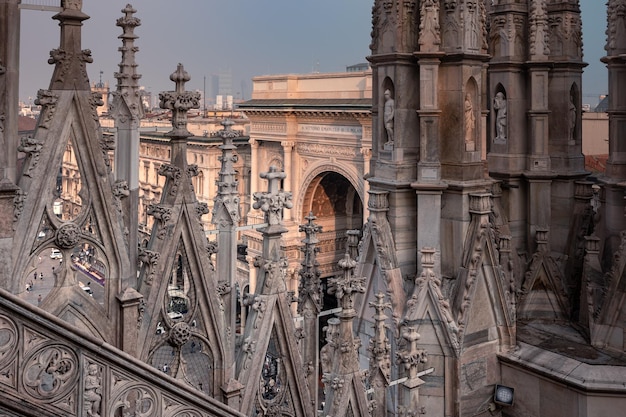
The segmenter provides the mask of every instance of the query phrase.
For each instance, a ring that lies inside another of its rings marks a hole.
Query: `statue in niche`
[[[500,143],[505,143],[507,138],[506,136],[507,120],[507,105],[505,96],[502,92],[498,92],[494,99],[494,108],[496,111],[496,135],[495,142]]]
[[[84,406],[85,415],[89,417],[100,417],[100,408],[102,395],[101,386],[101,378],[99,374],[98,364],[91,363],[88,367],[85,379]]]
[[[572,96],[569,97],[568,112],[568,138],[571,142],[575,140],[574,134],[577,120],[577,109],[574,103]]]
[[[465,140],[466,144],[470,143],[475,141],[475,130],[476,132],[475,123],[475,114],[474,112],[472,95],[470,93],[466,93],[465,97],[464,108],[465,130]]]
[[[391,98],[391,92],[387,89],[384,93],[385,100],[384,109],[384,124],[387,136],[387,143],[393,144],[394,140],[394,124],[395,106],[395,102],[393,98]]]

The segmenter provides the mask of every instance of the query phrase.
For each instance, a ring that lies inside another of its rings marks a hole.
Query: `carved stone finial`
[[[257,192],[252,195],[255,201],[253,208],[262,210],[265,214],[265,221],[271,226],[276,226],[282,224],[282,214],[283,208],[289,209],[293,207],[291,192],[285,192],[280,190],[280,183],[287,175],[283,172],[278,170],[275,166],[271,166],[269,172],[261,173],[260,177],[268,180],[268,193]]]
[[[180,94],[184,93],[185,83],[190,81],[191,77],[189,75],[184,69],[183,64],[179,63],[175,72],[170,75],[170,80],[174,82],[176,86],[175,91]]]
[[[82,26],[82,22],[90,17],[82,12],[82,0],[62,0],[63,11],[53,16],[53,19],[58,20],[61,28],[61,36],[59,48],[51,50],[48,63],[56,66],[55,67],[50,88],[52,90],[63,90],[90,91],[91,89],[85,64],[93,62],[90,49],[81,50]]]
[[[218,136],[222,138],[223,143],[219,147],[222,151],[222,155],[218,158],[221,162],[221,168],[217,182],[218,190],[214,202],[212,223],[218,225],[238,224],[240,220],[240,208],[239,204],[240,200],[238,188],[239,184],[234,164],[238,161],[238,156],[235,152],[237,148],[233,143],[234,138],[238,137],[239,133],[232,130],[233,122],[227,119],[222,122],[224,129],[218,132]]]
[[[179,63],[175,72],[170,75],[170,79],[175,83],[175,91],[162,92],[159,95],[161,109],[167,109],[172,111],[172,125],[174,130],[167,135],[177,138],[189,137],[191,134],[187,129],[187,112],[191,109],[196,109],[200,108],[200,93],[196,92],[184,91],[185,83],[192,79],[184,69],[183,65]]]
[[[374,316],[374,326],[375,332],[374,336],[370,341],[369,350],[371,359],[370,364],[370,372],[373,367],[377,367],[382,371],[386,378],[390,378],[390,365],[389,354],[391,347],[388,339],[386,335],[385,321],[388,317],[384,314],[384,310],[392,308],[391,303],[384,301],[385,296],[381,291],[375,295],[377,301],[368,303],[376,312]]]
[[[143,108],[140,99],[138,80],[142,77],[137,72],[137,67],[135,55],[139,48],[135,46],[134,42],[138,37],[134,32],[135,28],[141,25],[141,20],[132,15],[138,11],[129,4],[121,11],[125,15],[116,21],[116,25],[122,28],[123,32],[119,37],[122,41],[122,47],[118,48],[122,55],[122,59],[119,65],[120,71],[115,73],[114,76],[117,80],[117,88],[113,95],[113,101],[110,106],[110,112],[115,116],[121,120],[126,119],[128,115],[122,112],[121,102],[126,102],[127,107],[130,112],[131,120],[138,120],[142,115]]]
[[[345,253],[344,258],[338,262],[339,267],[343,269],[343,274],[341,277],[330,279],[330,285],[329,292],[334,293],[338,300],[343,310],[341,314],[342,317],[354,316],[356,313],[354,309],[354,298],[357,293],[365,293],[365,277],[354,277],[353,273],[356,266],[357,262],[350,258],[349,253]]]
[[[397,363],[403,365],[407,373],[408,379],[420,379],[417,377],[418,371],[418,367],[421,363],[425,363],[427,360],[427,354],[426,350],[418,348],[417,343],[420,338],[420,335],[415,327],[410,326],[405,328],[401,336],[407,341],[408,346],[397,354]]]

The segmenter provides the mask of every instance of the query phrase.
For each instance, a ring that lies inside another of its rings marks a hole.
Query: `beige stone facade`
[[[371,152],[371,71],[363,72],[265,76],[254,78],[252,99],[239,105],[250,121],[251,177],[251,192],[266,188],[257,175],[273,165],[287,173],[282,187],[293,194],[294,207],[285,211],[285,224],[288,229],[284,242],[290,262],[291,289],[296,290],[300,241],[302,237],[298,232],[298,226],[311,211],[324,231],[318,234],[320,252],[318,259],[323,277],[329,277],[340,273],[336,263],[342,258],[346,248],[348,230],[361,228],[367,216],[366,202],[367,184],[364,178],[367,174]],[[248,252],[251,257],[261,252],[259,234],[247,233]],[[258,210],[248,214],[248,223],[259,222],[260,216]]]

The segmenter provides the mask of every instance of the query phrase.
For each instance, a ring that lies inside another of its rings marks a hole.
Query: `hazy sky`
[[[153,93],[174,88],[169,76],[181,61],[193,79],[186,85],[188,89],[203,90],[203,78],[207,76],[207,94],[211,75],[226,70],[232,71],[234,94],[249,99],[253,75],[344,71],[346,66],[366,61],[369,52],[372,0],[135,0],[130,3],[139,11],[135,14],[143,23],[135,31],[139,38],[135,43],[140,49],[137,54],[138,72],[143,75],[140,83]],[[83,49],[91,49],[94,62],[87,66],[91,81],[98,81],[102,70],[102,79],[115,89],[116,81],[113,76],[122,57],[118,51],[121,41],[117,38],[123,31],[114,24],[129,0],[84,0],[83,11],[92,17],[83,24]],[[47,63],[50,50],[59,47],[58,22],[53,20],[50,12],[23,10],[22,19],[20,99],[34,98],[39,88],[48,88],[53,67]],[[582,0],[585,61],[590,64],[583,77],[583,102],[595,103],[597,95],[607,93],[607,69],[599,60],[604,54],[606,19],[605,0]]]

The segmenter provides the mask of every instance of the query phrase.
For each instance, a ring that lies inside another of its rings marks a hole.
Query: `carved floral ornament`
[[[70,221],[69,223],[63,224],[56,232],[55,238],[55,242],[60,248],[65,249],[70,249],[75,247],[79,242],[81,238],[81,231],[80,227]]]
[[[37,99],[35,99],[34,103],[43,107],[41,113],[43,117],[40,117],[39,123],[39,127],[44,128],[48,128],[54,114],[56,110],[56,107],[59,97],[58,95],[49,90],[39,89],[37,95]]]

